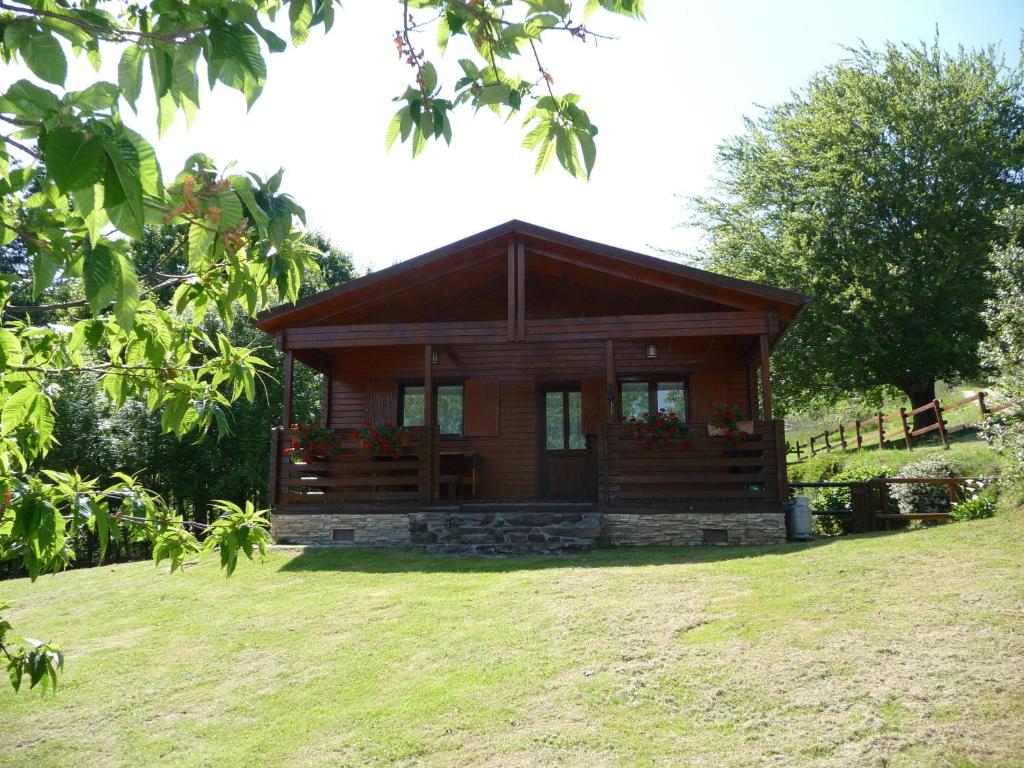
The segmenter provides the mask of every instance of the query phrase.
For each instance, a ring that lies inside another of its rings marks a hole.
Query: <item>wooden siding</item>
[[[784,455],[778,455],[783,426],[781,422],[755,422],[754,434],[749,440],[733,445],[721,437],[708,437],[707,424],[692,424],[691,444],[673,443],[649,446],[635,440],[626,425],[607,425],[600,460],[608,469],[601,477],[599,499],[609,503],[628,501],[637,502],[679,501],[692,499],[767,502],[779,500],[786,476],[777,471],[780,460],[784,468]]]
[[[584,435],[595,435],[599,433],[601,425],[608,421],[609,413],[609,405],[607,397],[607,380],[603,377],[587,377],[582,380],[582,427]]]
[[[367,422],[393,424],[397,422],[397,411],[399,392],[397,380],[373,380],[365,383],[365,395],[361,404],[363,412],[363,420]],[[349,428],[354,428],[362,425],[351,420],[344,427]],[[332,412],[330,426],[336,426]],[[329,399],[333,404],[334,396]]]
[[[500,392],[500,382],[496,380],[478,379],[467,379],[464,383],[464,432],[467,437],[495,437],[499,436]]]
[[[466,436],[441,438],[438,452],[474,452],[480,457],[478,499],[534,499],[537,495],[537,387],[542,384],[581,382],[590,394],[591,408],[597,405],[598,393],[606,407],[607,385],[605,380],[606,350],[603,340],[578,342],[530,342],[459,345],[439,348],[439,363],[431,367],[434,381],[467,381],[488,382],[497,389],[497,435],[470,434],[474,393],[466,394]],[[365,420],[395,422],[398,394],[396,382],[423,380],[423,348],[419,346],[396,347],[348,349],[337,354],[331,398],[330,426],[337,429],[357,429]],[[722,343],[709,347],[704,339],[651,339],[659,343],[659,358],[646,359],[642,341],[618,341],[615,346],[615,367],[617,377],[659,375],[700,377],[695,371],[709,365],[722,370],[729,401],[747,408],[748,383],[743,348]]]

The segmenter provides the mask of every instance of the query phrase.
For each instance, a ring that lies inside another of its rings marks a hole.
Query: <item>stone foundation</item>
[[[604,513],[603,518],[603,540],[612,545],[698,545],[708,543],[738,545],[762,545],[782,543],[786,540],[785,515],[781,512],[732,513]]]
[[[408,545],[410,541],[409,513],[357,513],[349,514],[327,513],[278,513],[272,515],[272,535],[276,543],[323,546],[395,546]]]
[[[352,513],[278,512],[272,516],[272,534],[276,543],[321,546],[416,546],[435,553],[496,554],[575,552],[588,550],[599,541],[614,546],[729,544],[734,545],[763,545],[784,543],[786,536],[784,512],[717,513],[617,512],[581,511],[520,511],[514,507],[492,511],[461,511],[454,509],[396,513]]]
[[[596,512],[522,512],[512,510],[488,512],[434,512],[412,513],[409,519],[412,545],[423,546],[428,552],[455,554],[474,554],[561,553],[586,551],[595,544],[601,533],[601,514]]]

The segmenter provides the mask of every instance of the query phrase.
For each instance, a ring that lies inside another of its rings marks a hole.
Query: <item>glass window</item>
[[[650,410],[649,395],[649,385],[647,381],[641,382],[623,382],[621,386],[621,398],[622,416],[627,419],[634,416],[639,418]]]
[[[424,386],[406,386],[403,388],[402,401],[402,426],[407,427],[424,426]]]
[[[437,389],[437,419],[441,435],[461,435],[463,431],[463,385],[439,385]]]
[[[572,391],[567,393],[568,397],[569,419],[568,449],[573,450],[582,450],[586,448],[586,440],[582,430],[582,402],[581,393],[577,391]]]
[[[439,385],[435,389],[437,421],[441,435],[461,435],[463,431],[463,385]],[[402,391],[402,426],[407,427],[424,426],[424,386],[403,386]]]
[[[687,416],[686,388],[684,382],[657,382],[657,406],[659,410],[663,408],[668,412],[677,414],[679,420],[686,420]]]
[[[545,445],[548,450],[564,450],[564,415],[563,392],[547,392],[545,398]]]

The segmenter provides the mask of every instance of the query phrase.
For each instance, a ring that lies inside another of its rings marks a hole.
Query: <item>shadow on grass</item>
[[[305,548],[281,566],[280,570],[288,572],[314,572],[319,571],[385,573],[421,572],[426,573],[499,573],[546,569],[636,567],[705,563],[793,554],[828,545],[844,537],[829,537],[807,542],[796,542],[767,546],[669,546],[600,548],[581,554],[550,555],[480,556],[431,554],[409,548],[394,548],[386,549],[313,547]]]

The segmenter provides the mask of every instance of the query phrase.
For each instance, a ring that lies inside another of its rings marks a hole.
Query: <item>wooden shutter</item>
[[[464,435],[471,437],[496,437],[499,433],[499,416],[500,382],[496,380],[471,379],[464,382],[463,398],[464,416]]]
[[[729,404],[728,396],[727,375],[718,373],[692,373],[689,380],[690,389],[689,394],[689,421],[696,423],[709,423],[714,407]]]
[[[396,424],[397,420],[399,389],[396,381],[372,381],[367,383],[365,396],[366,410],[366,420],[371,423]]]
[[[609,408],[607,397],[607,382],[602,376],[582,379],[582,425],[583,433],[587,435],[599,434],[601,425],[607,421]]]

